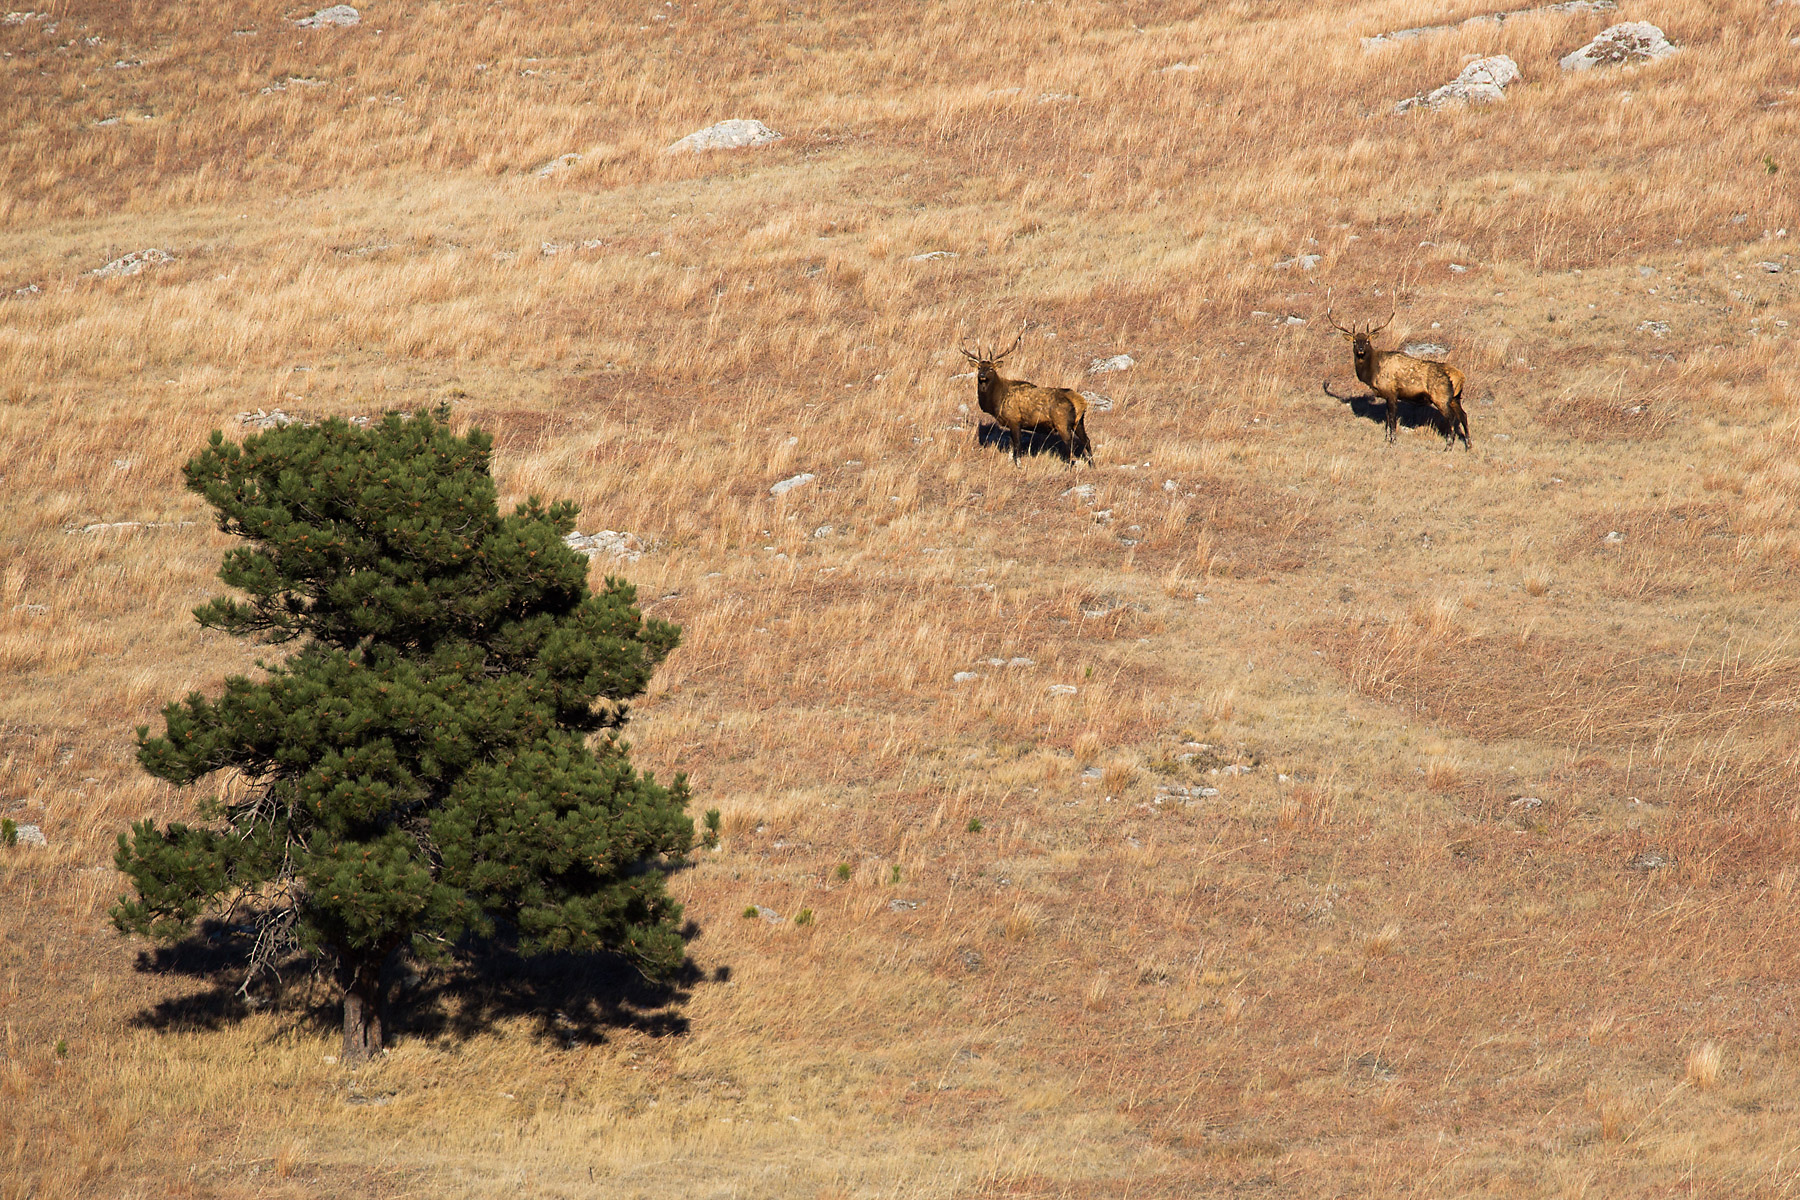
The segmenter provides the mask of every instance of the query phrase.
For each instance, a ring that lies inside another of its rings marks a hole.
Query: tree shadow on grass
[[[610,1033],[628,1029],[654,1037],[686,1034],[691,1022],[681,1011],[697,985],[710,978],[689,959],[664,980],[648,980],[620,955],[558,952],[525,958],[507,936],[460,945],[449,962],[422,966],[400,956],[389,963],[389,996],[384,1025],[391,1036],[472,1038],[499,1021],[529,1019],[538,1038],[568,1046],[603,1044]],[[200,981],[200,989],[165,999],[138,1012],[131,1024],[160,1032],[215,1031],[240,1022],[256,1011],[281,1011],[297,1024],[328,1033],[341,1027],[341,1004],[335,990],[315,975],[307,958],[295,957],[244,986],[254,933],[246,927],[206,921],[184,940],[139,953],[134,968],[144,974]],[[722,982],[729,978],[729,968],[720,966],[711,978]],[[689,941],[700,932],[691,922],[682,932]]]
[[[1341,395],[1332,390],[1329,379],[1321,383],[1325,394],[1349,407],[1355,416],[1385,426],[1386,418],[1386,402],[1372,393],[1361,395]],[[1398,424],[1407,429],[1429,427],[1442,436],[1445,431],[1445,424],[1432,405],[1401,400],[1398,411]]]
[[[691,1024],[680,1010],[707,975],[689,959],[665,979],[649,980],[624,957],[610,954],[561,952],[524,957],[505,941],[496,939],[463,950],[456,963],[412,978],[410,986],[395,989],[392,1028],[407,1034],[471,1039],[498,1021],[530,1019],[538,1037],[572,1047],[605,1043],[610,1032],[628,1030],[656,1037],[686,1034]],[[717,979],[729,977],[723,968]]]

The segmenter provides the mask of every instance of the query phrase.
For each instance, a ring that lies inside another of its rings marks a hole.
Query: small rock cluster
[[[1504,99],[1504,89],[1522,77],[1516,61],[1505,55],[1494,55],[1474,60],[1467,64],[1455,79],[1427,94],[1402,100],[1395,105],[1393,112],[1403,113],[1415,107],[1436,110],[1450,104],[1488,103]]]
[[[663,153],[669,154],[686,153],[699,153],[710,150],[758,147],[783,138],[782,134],[771,129],[758,120],[733,119],[718,123],[685,136],[668,147]]]
[[[89,272],[90,277],[101,279],[137,275],[147,266],[167,263],[174,260],[174,255],[169,251],[159,248],[148,248],[129,253]]]
[[[1151,804],[1160,805],[1168,801],[1174,801],[1185,805],[1194,803],[1202,799],[1216,798],[1221,794],[1217,787],[1189,787],[1177,784],[1158,785]]]

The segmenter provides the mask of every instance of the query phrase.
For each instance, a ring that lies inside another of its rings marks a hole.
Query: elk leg
[[[1397,440],[1398,412],[1398,402],[1397,395],[1386,397],[1386,441],[1391,444]]]
[[[1015,463],[1019,462],[1021,454],[1021,425],[1015,422],[1010,427],[1011,450],[1012,458]]]
[[[1068,463],[1072,468],[1076,455],[1076,445],[1074,429],[1067,413],[1058,413],[1055,429],[1065,448],[1065,456]]]
[[[1459,399],[1452,399],[1451,404],[1451,410],[1454,416],[1454,428],[1456,433],[1460,435],[1466,449],[1472,449],[1469,438],[1466,413]]]

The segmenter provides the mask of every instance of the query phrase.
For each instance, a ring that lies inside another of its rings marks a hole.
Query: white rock
[[[833,534],[835,530],[833,525],[827,524],[819,527],[815,530],[813,536],[816,538],[822,538],[827,537]]]
[[[1408,28],[1361,39],[1363,50],[1368,51],[1410,39],[1459,29],[1471,29],[1484,24],[1502,24],[1510,17],[1536,12],[1549,13],[1571,13],[1609,11],[1616,7],[1615,0],[1564,0],[1562,2],[1476,15],[1459,22]]]
[[[1760,268],[1769,273],[1780,273],[1783,268],[1779,262],[1769,261],[1763,261],[1758,264]]]
[[[298,423],[303,424],[307,423],[304,419],[290,415],[279,409],[266,411],[259,409],[252,412],[240,412],[237,417],[239,424],[262,430],[270,429]]]
[[[147,248],[123,256],[89,272],[90,276],[97,278],[109,278],[136,275],[148,265],[162,264],[172,261],[175,256],[167,250],[156,248]]]
[[[340,4],[322,8],[309,17],[299,19],[294,22],[297,26],[311,28],[354,26],[360,22],[360,13],[353,6]]]
[[[1063,696],[1071,696],[1077,694],[1078,688],[1074,685],[1058,684],[1054,684],[1049,686],[1047,690],[1050,695]]]
[[[1651,334],[1656,337],[1666,337],[1670,331],[1670,327],[1667,322],[1646,320],[1637,327],[1637,332]]]
[[[957,252],[938,250],[908,256],[906,261],[919,262],[949,259],[958,257]]]
[[[798,487],[815,480],[816,476],[811,473],[801,473],[773,484],[769,489],[770,495],[781,495]]]
[[[546,178],[565,170],[581,160],[581,154],[571,152],[559,156],[535,169],[534,174],[539,178]]]
[[[1196,72],[1202,69],[1199,65],[1191,65],[1184,62],[1179,62],[1160,69],[1161,74],[1174,74]]]
[[[1060,498],[1067,498],[1073,496],[1082,501],[1091,502],[1095,499],[1096,493],[1095,486],[1090,484],[1081,484],[1070,488],[1062,493]]]
[[[1104,359],[1094,359],[1089,369],[1089,374],[1114,372],[1127,370],[1135,365],[1135,360],[1127,354],[1120,354]]]
[[[1030,667],[1035,665],[1034,660],[1028,657],[1014,657],[1006,661],[1006,665],[1010,667]]]
[[[1417,342],[1406,344],[1402,346],[1403,353],[1414,356],[1431,356],[1442,357],[1449,353],[1448,349],[1440,344],[1432,342]]]
[[[41,847],[47,845],[47,840],[40,827],[34,824],[21,824],[16,826],[16,844],[22,846],[34,846]]]
[[[1648,62],[1673,54],[1676,48],[1669,42],[1661,29],[1647,22],[1638,21],[1616,24],[1604,30],[1586,45],[1561,59],[1560,66],[1565,71],[1587,70],[1597,66]]]
[[[1079,393],[1087,400],[1091,409],[1098,412],[1107,412],[1113,408],[1113,402],[1111,398],[1098,392],[1084,390]]]
[[[1504,98],[1504,89],[1519,79],[1521,73],[1515,61],[1506,55],[1496,55],[1474,60],[1465,66],[1456,79],[1421,97],[1409,98],[1396,103],[1393,112],[1402,113],[1416,106],[1436,110],[1448,104],[1497,101]]]
[[[601,554],[634,562],[638,560],[644,551],[643,543],[636,535],[621,531],[602,530],[590,535],[585,535],[576,530],[563,538],[566,545],[591,559]]]
[[[959,683],[970,682],[980,678],[980,674],[970,671],[961,671],[955,673],[952,677],[953,682]]]
[[[123,521],[119,522],[90,524],[66,532],[85,534],[103,533],[114,530],[133,529],[180,528],[191,527],[196,523],[192,521],[162,522]]]
[[[734,119],[718,123],[685,136],[668,147],[664,153],[672,154],[685,152],[698,153],[711,150],[746,148],[761,146],[782,138],[782,134],[771,129],[758,120]]]
[[[1297,266],[1303,270],[1310,271],[1316,268],[1323,257],[1318,254],[1304,254],[1294,258],[1280,261],[1275,264],[1275,269],[1280,270],[1290,269]]]

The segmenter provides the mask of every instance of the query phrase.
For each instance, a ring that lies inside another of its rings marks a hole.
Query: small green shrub
[[[898,864],[894,864],[891,869],[891,873],[890,884],[897,885],[901,882],[902,876],[901,868]]]
[[[55,1055],[59,1058],[66,1058],[68,1050],[68,1045],[66,1039],[60,1037],[56,1042],[54,1048]]]
[[[702,836],[703,845],[708,849],[716,848],[720,840],[721,814],[719,808],[707,809],[704,815],[704,832]]]
[[[846,863],[842,863],[837,866],[835,873],[840,882],[845,882],[849,881],[852,875],[852,868]]]
[[[980,833],[983,829],[983,825],[979,818],[972,817],[967,826],[967,831],[971,833]]]
[[[814,918],[814,914],[812,909],[808,908],[802,908],[794,918],[794,923],[798,926],[812,925]]]
[[[756,919],[760,914],[757,905],[748,905],[742,915],[746,919]]]
[[[0,819],[0,844],[7,846],[16,846],[18,838],[16,822],[10,818]]]

